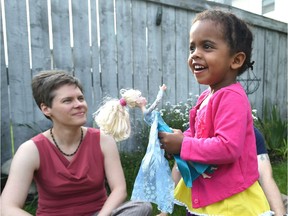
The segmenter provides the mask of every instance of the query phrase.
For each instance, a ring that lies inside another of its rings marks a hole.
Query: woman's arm
[[[261,154],[257,156],[258,162],[258,168],[260,176],[259,179],[260,184],[265,194],[270,206],[271,210],[275,212],[275,216],[282,216],[286,214],[280,192],[276,183],[273,177],[272,169],[268,154]]]
[[[107,179],[111,192],[103,207],[97,216],[106,216],[111,215],[112,210],[115,209],[121,205],[125,199],[127,195],[126,188],[126,184],[123,170],[120,159],[119,153],[115,142],[113,138],[101,132],[100,141],[101,148],[104,156],[104,167]]]
[[[25,203],[28,193],[28,191],[32,181],[34,172],[38,169],[39,165],[39,155],[38,150],[33,141],[29,140],[21,145],[18,149],[12,161],[7,182],[4,189],[2,193],[1,201],[2,205],[2,210],[1,215],[5,216],[11,215],[24,216],[31,215],[22,209]]]

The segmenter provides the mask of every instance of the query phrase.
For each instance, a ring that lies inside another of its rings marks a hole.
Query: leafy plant
[[[180,102],[175,105],[173,105],[169,102],[165,104],[165,106],[160,111],[161,114],[165,122],[172,128],[174,128],[179,129],[183,131],[187,129],[189,125],[189,112],[191,108],[195,105],[197,98],[198,97],[193,97],[190,95],[191,96],[187,99],[186,103]]]
[[[288,146],[287,145],[287,119],[283,119],[277,106],[278,105],[268,106],[270,105],[267,101],[264,106],[263,114],[263,118],[257,117],[254,121],[255,125],[259,128],[264,136],[269,154],[271,158],[272,159],[276,160],[280,160],[287,159]]]
[[[184,102],[180,102],[175,105],[173,105],[169,102],[166,103],[159,111],[162,117],[169,127],[182,130],[183,131],[187,129],[189,125],[189,112],[190,110],[194,105],[197,99],[197,96],[192,96],[190,93],[190,96],[184,104]],[[149,126],[145,123],[143,119],[137,121],[137,128],[141,128],[136,132],[136,137],[137,143],[139,143],[141,147],[141,149],[146,149],[149,139],[150,126]]]
[[[28,212],[33,215],[36,215],[36,213],[38,202],[38,194],[34,195],[29,196],[29,194],[25,203],[24,210]]]

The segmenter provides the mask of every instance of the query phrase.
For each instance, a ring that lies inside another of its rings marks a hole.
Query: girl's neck
[[[222,85],[217,84],[213,85],[210,85],[210,95],[211,93],[213,94],[220,89],[231,85],[237,83],[237,80],[232,80],[234,81],[223,83],[220,84]]]
[[[214,89],[211,89],[210,87],[210,92],[207,96],[202,102],[199,108],[199,110],[203,108],[204,106],[208,104],[208,102],[214,93]]]

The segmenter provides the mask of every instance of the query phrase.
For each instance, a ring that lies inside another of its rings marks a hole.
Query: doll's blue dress
[[[158,208],[161,212],[165,212],[172,213],[174,205],[174,183],[171,174],[171,170],[168,162],[164,156],[164,150],[160,148],[160,142],[158,136],[158,132],[168,132],[173,133],[170,127],[166,124],[161,116],[160,112],[154,110],[160,101],[163,95],[163,91],[160,89],[154,102],[144,113],[144,121],[151,127],[149,137],[149,141],[145,155],[141,163],[134,185],[132,193],[131,200],[137,200],[151,202],[157,204]],[[192,187],[192,181],[208,170],[210,166],[205,164],[200,164],[192,162],[182,160],[179,155],[173,155],[182,177],[187,187]]]
[[[132,193],[131,200],[138,200],[150,202],[157,204],[158,208],[161,212],[165,212],[172,213],[174,205],[174,183],[171,174],[171,170],[168,162],[164,156],[164,150],[160,148],[160,143],[158,137],[158,120],[160,113],[156,111],[152,111],[151,115],[154,119],[150,130],[149,141],[145,156],[142,160],[139,171],[137,175]]]
[[[151,127],[150,131],[149,140],[145,156],[142,160],[134,185],[132,193],[131,200],[137,200],[151,202],[157,204],[158,208],[161,212],[165,212],[172,213],[174,206],[174,183],[171,174],[171,170],[168,162],[164,156],[164,150],[160,148],[160,143],[158,137],[158,123],[162,118],[159,112],[154,110],[162,98],[163,94],[163,90],[160,89],[157,95],[157,97],[153,104],[143,113],[144,117],[144,121]]]

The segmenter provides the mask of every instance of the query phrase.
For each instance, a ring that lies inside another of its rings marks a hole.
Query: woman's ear
[[[48,106],[43,103],[41,103],[40,108],[44,115],[49,117],[50,115],[51,117],[50,108]]]
[[[243,52],[239,52],[235,54],[233,58],[233,60],[231,66],[232,69],[236,70],[242,67],[243,64],[246,58],[246,54]]]

